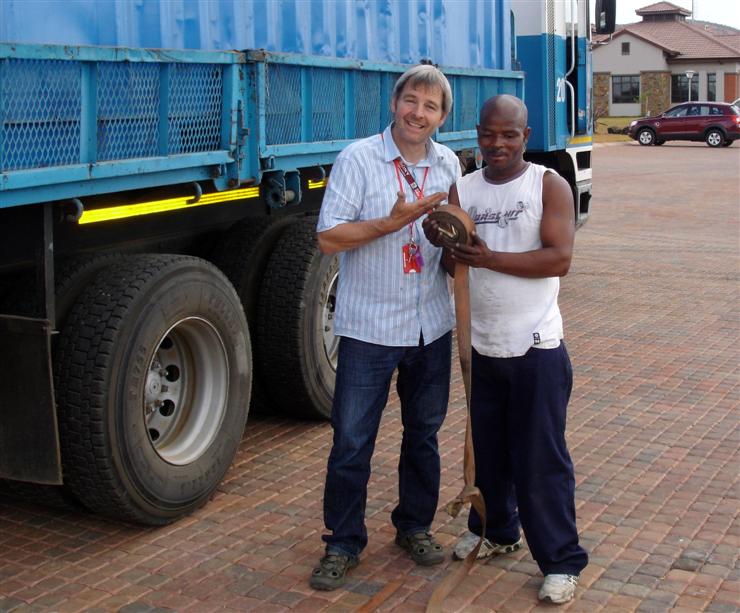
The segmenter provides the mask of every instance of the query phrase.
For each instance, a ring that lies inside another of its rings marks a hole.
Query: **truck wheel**
[[[92,511],[116,518],[151,525],[167,524],[205,503],[228,469],[241,439],[247,414],[251,380],[251,349],[246,321],[237,295],[223,275],[212,265],[198,258],[170,255],[138,255],[106,267],[80,295],[68,315],[58,343],[54,365],[63,470],[66,485]]]
[[[287,229],[275,247],[268,263],[261,288],[258,312],[258,342],[261,348],[260,367],[269,396],[283,412],[301,418],[326,419],[330,418],[335,379],[338,341],[333,332],[333,325],[338,269],[337,256],[325,256],[318,250],[315,235],[315,217],[307,217]]]
[[[57,329],[63,328],[66,316],[78,295],[100,269],[121,259],[121,254],[97,254],[71,257],[62,261],[55,272],[55,293]],[[82,511],[83,507],[66,485],[49,485],[0,479],[0,494],[9,497],[64,510]],[[7,305],[9,311],[32,316],[37,299],[35,293],[35,277],[31,273],[18,280],[17,289],[13,293],[12,302]],[[56,341],[56,335],[51,340]]]
[[[286,229],[298,220],[294,215],[280,217],[263,217],[249,218],[240,222],[228,232],[225,238],[211,255],[211,261],[228,277],[238,294],[245,312],[253,344],[253,351],[255,368],[250,403],[250,411],[261,413],[271,413],[271,409],[258,366],[261,348],[257,340],[257,311],[259,291],[268,259],[275,245]]]

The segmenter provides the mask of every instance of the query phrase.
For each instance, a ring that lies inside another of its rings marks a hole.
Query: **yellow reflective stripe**
[[[592,143],[592,136],[579,136],[581,137],[576,137],[569,140],[568,144],[572,145],[579,144],[588,144]]]
[[[307,185],[309,190],[310,189],[317,189],[325,187],[327,183],[327,179],[319,180],[320,181],[310,180],[309,178]]]
[[[101,222],[170,211],[185,208],[190,208],[243,199],[259,197],[259,187],[254,187],[205,194],[196,202],[192,202],[192,196],[167,199],[127,205],[121,205],[90,210],[84,210],[77,224],[85,224]]]

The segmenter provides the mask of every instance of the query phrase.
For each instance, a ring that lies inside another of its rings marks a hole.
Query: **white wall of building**
[[[673,74],[682,74],[691,69],[695,73],[691,80],[698,79],[700,100],[706,100],[708,96],[708,73],[716,73],[716,101],[725,100],[724,83],[725,72],[740,74],[740,63],[732,61],[668,63],[662,49],[626,32],[606,44],[594,45],[593,54],[593,72],[606,73],[613,75],[639,75],[643,72],[660,71],[667,71]],[[610,80],[609,102],[610,100],[609,116],[637,116],[641,114],[641,103],[612,103],[611,78]],[[628,42],[630,46],[629,55],[622,55],[622,42]],[[650,112],[654,114],[667,110],[650,108]]]
[[[614,38],[609,44],[594,46],[593,61],[595,72],[610,72],[614,74],[638,74],[642,71],[654,71],[667,70],[668,66],[662,50],[630,34],[626,33]],[[622,55],[622,42],[628,42],[630,46],[630,55]]]

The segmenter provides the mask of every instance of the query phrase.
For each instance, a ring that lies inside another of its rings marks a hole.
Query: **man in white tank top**
[[[573,195],[567,182],[554,171],[523,160],[530,129],[527,125],[527,110],[521,99],[503,94],[487,100],[481,110],[477,141],[487,166],[458,180],[450,193],[449,203],[461,206],[476,224],[472,245],[446,249],[442,260],[451,273],[457,260],[470,266],[472,357],[471,420],[475,454],[476,482],[486,502],[487,527],[479,557],[514,551],[521,547],[520,524],[531,552],[545,578],[538,598],[556,603],[572,600],[579,574],[588,562],[588,553],[579,545],[575,519],[573,467],[565,440],[566,410],[572,386],[572,369],[563,340],[563,326],[558,304],[559,278],[569,272],[575,232]],[[464,558],[476,545],[482,528],[481,519],[473,508],[469,516],[469,530],[455,547],[455,557]],[[429,219],[424,222],[425,234],[434,245],[441,245],[436,223]]]

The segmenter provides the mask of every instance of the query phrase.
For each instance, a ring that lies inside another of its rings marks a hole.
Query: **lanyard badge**
[[[407,243],[402,246],[402,254],[403,270],[405,274],[413,274],[421,272],[424,264],[420,246],[413,240],[413,230],[414,226],[413,222],[408,225],[409,231],[409,238]],[[428,175],[429,167],[425,168],[424,178],[421,186],[419,186],[414,176],[402,159],[398,158],[394,160],[395,167],[400,190],[404,192],[401,180],[401,174],[410,186],[414,196],[417,200],[424,197],[423,189]]]

